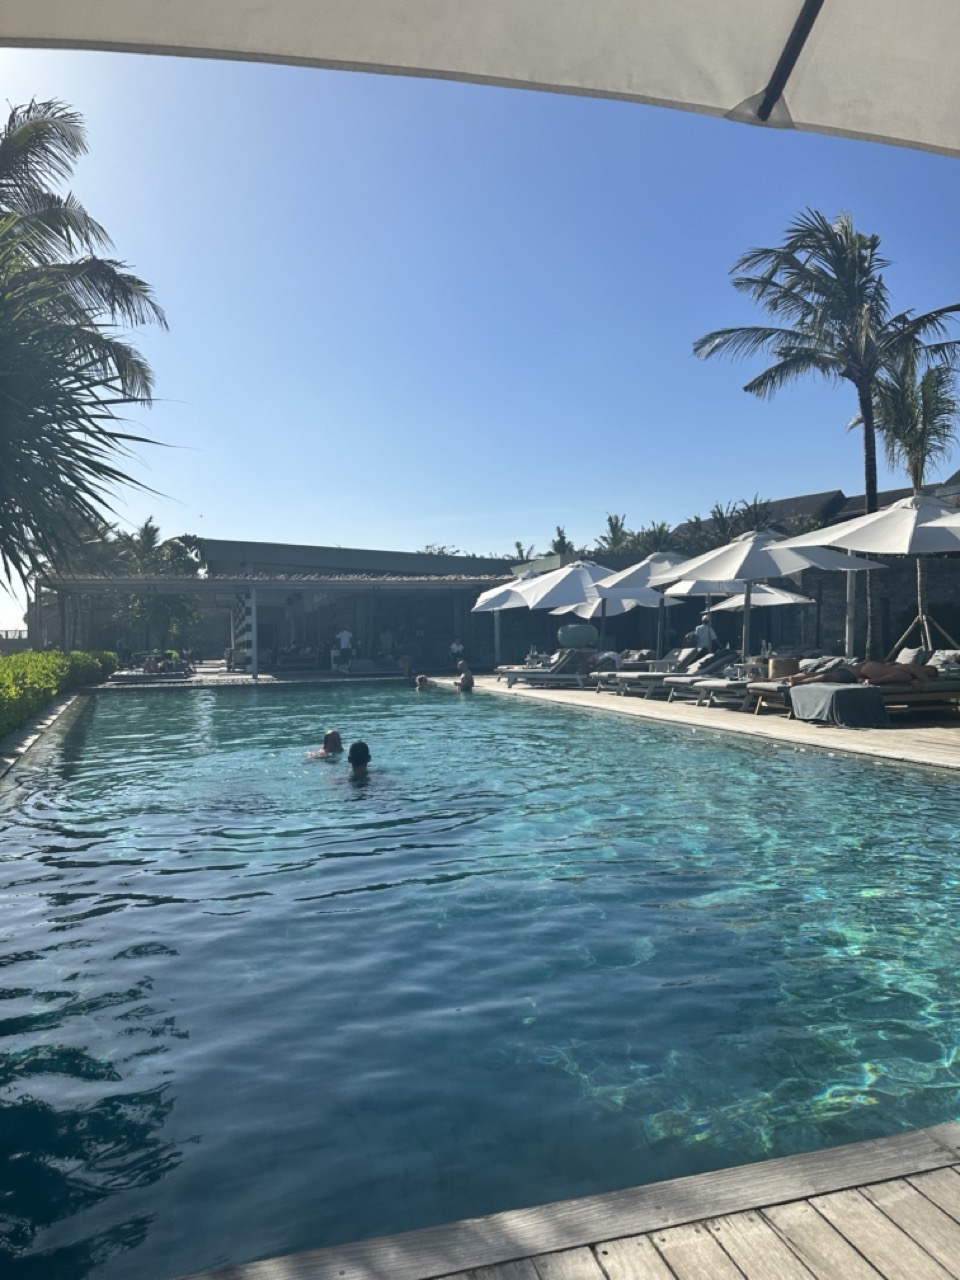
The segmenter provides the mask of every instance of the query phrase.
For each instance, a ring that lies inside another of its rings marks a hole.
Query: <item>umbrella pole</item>
[[[846,657],[851,659],[854,655],[855,614],[856,608],[856,580],[853,572],[848,571],[846,575],[846,599],[845,632],[844,644]],[[848,555],[854,554],[853,550],[848,550]]]
[[[751,584],[748,580],[745,585],[744,598],[743,623],[742,644],[743,647],[742,658],[745,663],[749,660],[750,646],[750,616],[751,594]]]
[[[496,668],[501,664],[501,609],[493,609],[494,629],[494,664]]]
[[[664,651],[666,604],[665,598],[662,595],[658,607],[657,635],[656,648],[656,656],[658,660],[663,657]]]
[[[601,603],[600,630],[599,646],[601,651],[604,649],[607,600],[604,596]]]

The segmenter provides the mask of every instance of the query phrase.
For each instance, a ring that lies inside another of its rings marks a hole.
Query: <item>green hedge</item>
[[[117,655],[109,652],[54,651],[42,652],[27,651],[0,658],[0,738],[19,728],[40,711],[60,693],[102,681],[117,668]]]

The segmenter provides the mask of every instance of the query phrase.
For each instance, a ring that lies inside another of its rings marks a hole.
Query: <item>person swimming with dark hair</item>
[[[329,729],[324,733],[323,744],[321,748],[308,754],[308,759],[329,760],[335,759],[342,754],[344,750],[341,735],[337,730]]]
[[[426,675],[417,675],[415,682],[416,692],[422,692],[429,691],[437,687]]]
[[[367,773],[367,768],[372,758],[368,745],[361,739],[351,744],[347,754],[347,760],[351,767],[351,777],[365,777]]]

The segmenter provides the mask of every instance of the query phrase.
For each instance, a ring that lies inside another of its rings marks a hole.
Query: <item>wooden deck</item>
[[[538,689],[518,684],[507,690],[506,683],[487,676],[477,678],[476,690],[505,696],[570,706],[596,713],[613,713],[670,724],[695,732],[712,731],[781,742],[799,750],[814,749],[960,771],[960,715],[956,711],[891,713],[893,727],[885,729],[846,729],[791,720],[778,711],[756,715],[721,707],[695,706],[692,702],[656,700],[591,690],[546,688]]]
[[[458,1280],[951,1280],[960,1277],[960,1124],[949,1124],[893,1137],[529,1209],[522,1209],[414,1232],[207,1272],[193,1280]]]

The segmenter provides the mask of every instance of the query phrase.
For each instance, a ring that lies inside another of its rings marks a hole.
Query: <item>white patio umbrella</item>
[[[958,155],[956,83],[960,80],[960,16],[956,0],[647,0],[643,3],[603,0],[574,4],[547,0],[416,0],[346,3],[342,0],[287,0],[241,5],[225,0],[154,4],[124,0],[5,0],[0,42],[14,46],[102,48],[143,53],[176,53],[434,76],[651,103],[774,128],[803,130],[907,145]]]
[[[821,547],[798,549],[783,546],[783,539],[772,533],[765,531],[745,533],[724,546],[707,552],[653,577],[653,584],[691,578],[722,580],[740,579],[745,583],[743,619],[743,658],[749,655],[750,629],[750,604],[752,583],[772,577],[781,577],[812,567],[850,572],[884,567],[867,560],[838,553]]]
[[[649,555],[638,563],[611,575],[598,584],[598,593],[609,598],[629,598],[629,588],[640,586],[649,588],[651,579],[654,575],[664,572],[684,560],[683,556],[668,552],[657,552]]]
[[[682,560],[682,556],[669,552],[654,552],[636,564],[618,572],[598,584],[597,589],[600,595],[609,601],[636,598],[636,588],[649,589],[650,578],[656,573],[664,571]],[[665,610],[670,602],[666,601],[661,593],[657,593],[658,620],[656,656],[661,657],[664,651],[665,621]],[[654,602],[650,600],[651,607]]]
[[[664,594],[671,597],[704,596],[709,597],[716,596],[724,596],[745,590],[746,583],[738,579],[719,580],[696,578],[685,578],[668,586]]]
[[[772,587],[762,583],[758,583],[751,587],[751,608],[790,605],[806,605],[816,603],[813,599],[779,588]],[[733,612],[741,610],[745,607],[746,595],[745,591],[727,598],[712,608],[714,612],[729,611]]]
[[[523,604],[532,609],[551,609],[567,605],[581,604],[599,599],[596,583],[610,576],[611,570],[590,561],[576,561],[560,568],[516,584],[515,589]]]
[[[506,585],[506,592],[499,604],[481,604],[482,595],[472,611],[485,611],[488,607],[494,611],[495,625],[495,654],[499,656],[499,610],[505,608],[527,607],[533,609],[553,609],[565,606],[574,606],[600,601],[595,583],[611,575],[609,569],[588,561],[577,561],[544,574],[528,576]],[[601,634],[603,629],[603,618],[601,613]]]
[[[836,547],[875,554],[916,555],[917,562],[918,613],[891,652],[895,652],[918,625],[924,645],[933,648],[931,629],[936,628],[954,648],[960,646],[927,612],[923,565],[920,557],[926,554],[960,551],[960,510],[931,495],[915,494],[879,510],[829,527],[788,539],[783,545],[800,549]]]
[[[663,594],[643,585],[617,589],[617,595],[609,594],[603,590],[604,583],[597,585],[598,598],[575,605],[562,606],[551,611],[556,614],[573,613],[581,617],[591,619],[618,616],[639,606],[658,609],[664,601]],[[669,606],[678,602],[666,601]]]
[[[525,604],[524,600],[517,595],[516,584],[537,576],[531,571],[527,571],[513,582],[506,583],[481,593],[470,612],[489,612],[508,607],[519,607]]]
[[[595,600],[575,605],[560,606],[549,611],[554,615],[564,615],[571,614],[587,620],[601,619],[621,615],[637,607],[640,602],[636,600],[607,600],[599,597]]]

